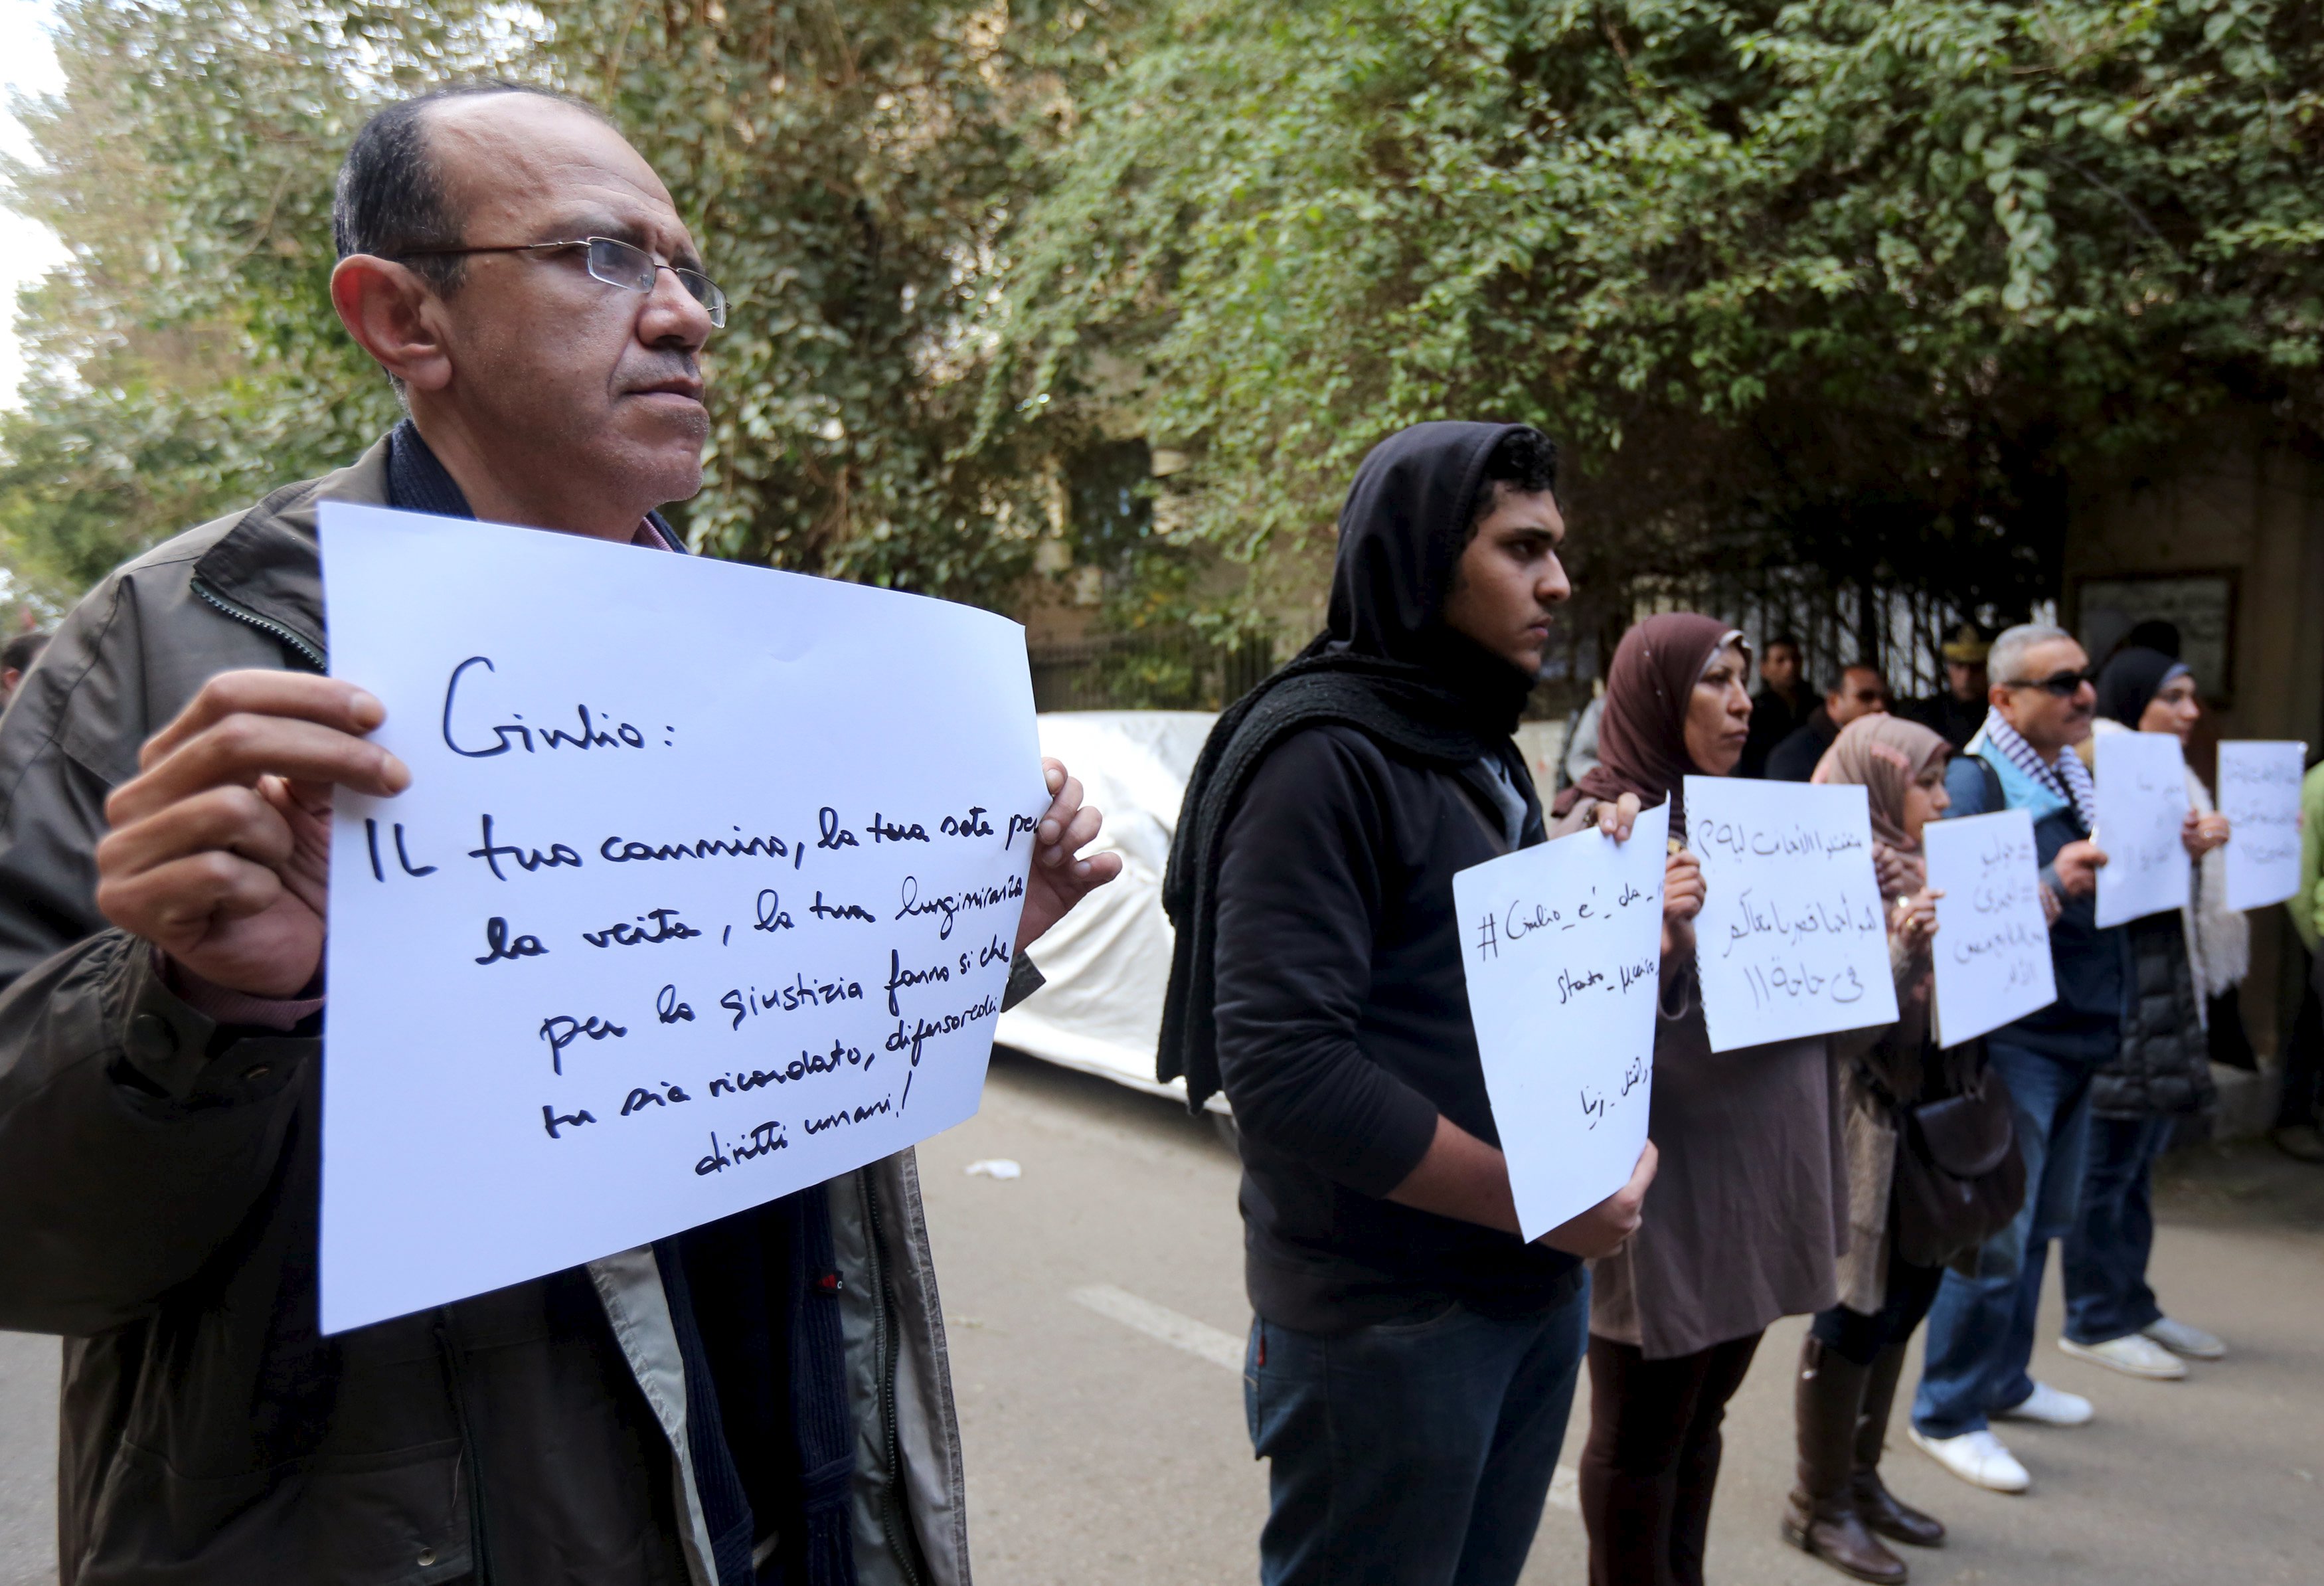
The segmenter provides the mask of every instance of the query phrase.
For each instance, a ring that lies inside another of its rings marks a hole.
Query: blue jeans
[[[1522,1320],[1494,1320],[1457,1305],[1414,1322],[1371,1325],[1343,1335],[1315,1335],[1254,1320],[1246,1355],[1245,1397],[1254,1452],[1270,1461],[1270,1511],[1259,1542],[1262,1586],[1511,1586],[1518,1578],[1536,1530],[1560,1449],[1586,1343],[1589,1306],[1587,1282],[1570,1301]]]
[[[2145,1278],[2153,1241],[2151,1166],[2172,1138],[2177,1119],[2164,1116],[2136,1120],[2093,1119],[2080,1208],[2061,1254],[2067,1304],[2066,1337],[2080,1344],[2096,1344],[2141,1332],[2163,1315]]]
[[[1925,1437],[1949,1437],[1984,1428],[1990,1415],[2024,1402],[2034,1388],[2028,1372],[2049,1241],[2070,1233],[2079,1203],[2089,1135],[2091,1067],[1994,1041],[1988,1047],[1991,1063],[2010,1090],[2017,1143],[2026,1166],[2027,1201],[2013,1222],[1978,1249],[1971,1278],[1948,1269],[1927,1320],[1924,1370],[1913,1409],[1913,1424]]]

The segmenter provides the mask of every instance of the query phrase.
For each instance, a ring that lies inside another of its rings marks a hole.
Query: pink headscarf
[[[1811,779],[1817,784],[1854,784],[1867,787],[1872,832],[1877,841],[1907,855],[1919,853],[1920,844],[1907,835],[1903,821],[1906,790],[1933,765],[1940,764],[1951,752],[1946,739],[1926,726],[1892,715],[1877,714],[1858,718],[1842,730],[1818,763]]]

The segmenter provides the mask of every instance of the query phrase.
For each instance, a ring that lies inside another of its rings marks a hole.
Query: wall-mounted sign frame
[[[2238,603],[2238,575],[2235,570],[2217,568],[2152,573],[2117,573],[2076,577],[2071,587],[2072,628],[2097,666],[2100,665],[2137,622],[2157,618],[2175,624],[2181,636],[2181,658],[2192,670],[2203,696],[2217,707],[2231,706],[2234,699],[2236,620]]]

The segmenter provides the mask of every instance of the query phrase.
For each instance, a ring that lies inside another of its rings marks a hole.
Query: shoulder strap
[[[2006,795],[1997,771],[1983,755],[1965,752],[1963,757],[1977,762],[1981,777],[1983,801],[1980,813],[1989,814],[1998,812],[2007,807]]]

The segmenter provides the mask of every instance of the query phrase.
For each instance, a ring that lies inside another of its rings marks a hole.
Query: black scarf
[[[819,1185],[658,1242],[654,1248],[684,1366],[688,1450],[713,1545],[718,1586],[852,1586],[855,1580],[848,1499],[854,1467],[836,1271],[825,1189]],[[388,505],[443,517],[475,517],[461,489],[407,418],[392,432],[388,461]],[[761,1567],[752,1563],[756,1536],[774,1534],[779,1545]],[[658,513],[646,520],[674,550],[684,549]]]
[[[1444,421],[1416,425],[1383,441],[1363,461],[1342,510],[1327,631],[1220,716],[1188,781],[1168,860],[1162,898],[1176,935],[1157,1050],[1157,1078],[1185,1077],[1190,1108],[1198,1109],[1219,1087],[1213,1006],[1217,866],[1223,834],[1254,772],[1277,745],[1297,732],[1321,724],[1352,725],[1399,759],[1457,774],[1484,760],[1498,760],[1526,800],[1525,834],[1537,836],[1543,821],[1526,767],[1510,738],[1534,679],[1443,624],[1442,609],[1482,496],[1484,466],[1497,444],[1517,426]]]

